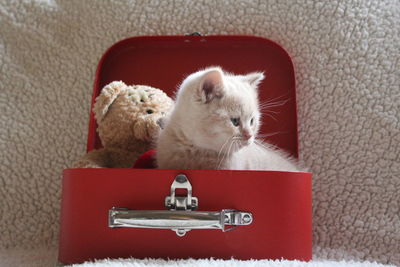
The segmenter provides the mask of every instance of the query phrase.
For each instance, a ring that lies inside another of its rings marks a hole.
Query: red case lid
[[[96,97],[105,85],[116,80],[121,80],[127,84],[138,84],[147,85],[162,89],[171,97],[179,85],[186,76],[202,68],[210,66],[220,66],[225,70],[237,74],[243,74],[255,71],[264,71],[266,78],[261,84],[259,90],[261,103],[269,103],[270,107],[264,110],[260,134],[265,135],[264,140],[285,150],[294,156],[298,156],[297,122],[296,107],[295,80],[293,64],[287,52],[278,44],[265,38],[248,36],[153,36],[151,37],[134,37],[123,40],[110,47],[100,60],[96,73],[91,110]],[[101,142],[96,132],[96,124],[92,110],[91,112],[87,147],[87,151],[101,147]]]

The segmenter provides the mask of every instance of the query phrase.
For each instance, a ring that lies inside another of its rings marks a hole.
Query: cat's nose
[[[251,134],[247,132],[244,132],[242,135],[243,139],[248,140],[251,138]]]

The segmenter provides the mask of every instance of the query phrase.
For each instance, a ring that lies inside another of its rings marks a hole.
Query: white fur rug
[[[0,0],[0,234],[1,266],[22,266],[21,259],[30,266],[50,266],[57,256],[49,250],[42,253],[31,249],[39,246],[57,247],[61,172],[85,151],[89,110],[95,69],[99,59],[106,49],[118,40],[131,36],[183,34],[198,31],[207,34],[248,34],[266,37],[279,42],[292,56],[296,69],[301,156],[314,172],[313,194],[314,254],[318,260],[310,263],[290,262],[248,262],[230,261],[168,262],[150,261],[150,265],[176,265],[243,266],[252,265],[275,266],[368,266],[368,263],[344,263],[339,260],[371,261],[400,265],[400,53],[400,2],[396,0],[314,1],[250,1],[209,1],[205,0],[171,1],[14,0]],[[333,259],[339,262],[324,262],[323,259]],[[111,266],[106,263],[97,263],[96,266]],[[135,261],[136,267],[147,263]]]
[[[257,261],[221,260],[211,259],[191,260],[170,261],[155,259],[138,260],[136,259],[117,259],[113,260],[107,259],[94,262],[87,262],[83,264],[69,265],[71,267],[158,267],[166,266],[171,267],[197,266],[208,267],[267,267],[394,267],[394,265],[386,265],[373,262],[366,262],[343,261],[322,260],[318,259],[311,262],[289,261],[286,260],[278,261],[261,260]],[[3,250],[0,254],[0,266],[39,267],[56,266],[56,261],[57,251],[53,249],[43,248],[38,249],[26,250],[21,249]]]
[[[387,267],[388,265],[377,264],[377,263],[364,262],[328,261],[315,261],[311,262],[289,261],[285,260],[279,261],[270,261],[266,260],[254,261],[256,260],[249,261],[227,260],[212,260],[208,259],[200,260],[189,260],[175,261],[155,260],[151,259],[147,260],[140,260],[126,259],[117,261],[113,260],[105,260],[94,263],[88,263],[77,265],[71,265],[75,267],[138,267],[142,266],[155,267],[163,266],[176,267],[191,266],[214,267],[220,266],[231,267],[303,267],[373,267]]]

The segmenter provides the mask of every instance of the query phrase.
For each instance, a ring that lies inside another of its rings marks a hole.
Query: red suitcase
[[[311,173],[301,173],[266,171],[190,170],[126,169],[68,169],[63,172],[59,259],[62,264],[73,264],[95,259],[128,257],[143,258],[190,258],[283,259],[311,260],[312,255],[312,228]],[[218,65],[231,72],[240,74],[255,71],[265,71],[266,77],[259,90],[261,101],[282,100],[281,104],[274,108],[274,118],[265,116],[261,133],[277,133],[266,138],[267,141],[298,157],[296,104],[294,71],[290,56],[277,44],[264,38],[244,36],[162,36],[158,37],[137,37],[126,39],[112,46],[105,54],[98,65],[94,86],[93,102],[103,86],[114,80],[121,80],[128,84],[143,84],[162,89],[171,96],[177,86],[185,76],[207,66]],[[87,151],[101,147],[93,114],[91,112]]]

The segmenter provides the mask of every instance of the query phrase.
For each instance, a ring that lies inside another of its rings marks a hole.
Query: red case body
[[[59,261],[66,264],[80,263],[87,260],[125,257],[146,258],[193,258],[282,259],[310,260],[312,256],[312,226],[311,173],[274,172],[270,171],[180,170],[128,169],[66,169],[63,174]],[[96,74],[92,105],[103,86],[114,80],[121,80],[128,84],[143,84],[162,89],[171,96],[185,76],[204,67],[218,65],[230,72],[243,74],[254,71],[265,71],[266,78],[259,88],[260,101],[280,101],[280,105],[273,107],[270,116],[264,116],[261,134],[275,133],[264,139],[297,157],[297,125],[294,70],[291,60],[285,50],[275,43],[264,38],[244,36],[161,36],[157,37],[135,37],[124,40],[111,47],[101,59]],[[252,212],[254,220],[250,226],[241,226],[232,231],[226,232],[215,230],[191,230],[183,237],[179,237],[171,230],[116,228],[108,228],[108,211],[113,207],[123,207],[131,209],[154,210],[164,209],[164,200],[176,175],[181,173],[186,174],[193,187],[193,195],[199,199],[199,211],[217,211],[224,209],[235,209]],[[91,112],[87,151],[101,147],[93,114]]]

